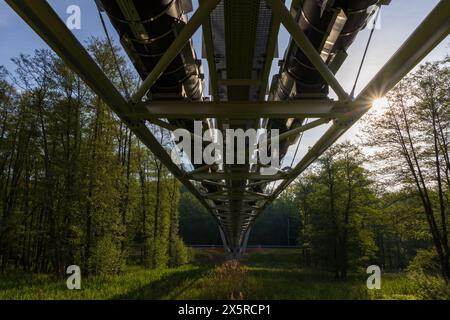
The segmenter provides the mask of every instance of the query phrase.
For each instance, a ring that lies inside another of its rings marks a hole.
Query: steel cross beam
[[[192,180],[196,180],[201,181],[208,179],[209,180],[224,180],[228,179],[239,180],[262,180],[273,181],[280,180],[286,178],[286,173],[278,173],[273,175],[255,174],[257,173],[236,172],[212,173],[204,172],[206,173],[199,172],[201,173],[191,173],[187,174],[187,177]]]
[[[359,119],[369,110],[374,100],[383,96],[390,90],[410,72],[420,61],[449,35],[450,31],[450,1],[446,0],[441,0],[424,20],[390,59],[361,92],[355,100],[353,105],[357,106],[352,114],[344,119],[335,122],[308,152],[289,174],[289,178],[285,180],[280,184],[261,208],[261,212],[313,162],[335,142]]]
[[[271,141],[271,139],[278,139],[278,141],[282,141],[290,137],[298,135],[298,134],[314,128],[327,123],[331,120],[330,119],[322,118],[324,119],[319,119],[309,123],[303,125],[297,128],[293,129],[290,130],[279,135],[278,136],[267,139],[260,142],[259,143],[260,148],[265,146],[266,145],[270,145]]]
[[[350,104],[338,102],[331,100],[303,100],[301,101],[286,101],[244,102],[193,102],[173,101],[169,102],[159,101],[154,101],[147,105],[146,109],[142,108],[134,112],[130,113],[130,117],[141,119],[170,118],[180,119],[187,118],[197,119],[202,118],[250,119],[269,118],[288,118],[292,117],[305,118],[325,118],[329,119],[343,117],[354,109]]]
[[[47,43],[111,108],[123,122],[129,126],[132,131],[199,200],[213,215],[217,221],[226,245],[232,244],[237,239],[227,239],[228,235],[223,228],[230,229],[230,221],[223,220],[220,216],[232,212],[219,212],[217,208],[231,209],[229,205],[216,205],[194,186],[191,180],[201,180],[228,190],[227,198],[231,205],[235,194],[229,181],[234,180],[248,180],[246,187],[254,186],[276,180],[282,181],[271,195],[242,195],[243,202],[261,199],[253,206],[241,205],[236,213],[240,213],[241,236],[245,236],[258,214],[265,208],[300,174],[360,118],[369,110],[373,99],[383,96],[448,35],[450,28],[450,0],[441,0],[434,9],[355,100],[351,101],[341,86],[283,4],[280,0],[270,0],[274,17],[275,25],[282,23],[322,76],[339,96],[341,102],[335,102],[330,100],[293,102],[225,103],[153,103],[147,106],[141,103],[142,98],[199,27],[207,18],[220,0],[203,0],[200,7],[145,81],[134,97],[134,104],[126,101],[45,0],[5,0]],[[335,122],[291,171],[278,173],[270,176],[253,173],[230,172],[218,173],[207,173],[202,170],[191,173],[186,173],[173,163],[167,152],[147,127],[144,120],[149,120],[170,130],[175,128],[158,119],[173,118],[211,118],[223,119],[307,117],[321,118],[307,127],[294,129],[279,136],[285,138],[324,123],[333,118]],[[269,40],[268,49],[277,43]],[[209,196],[221,197],[220,193]],[[242,239],[238,239],[240,245]]]
[[[116,114],[168,169],[175,177],[179,179],[188,190],[212,213],[211,207],[181,169],[172,162],[171,158],[167,152],[153,135],[142,120],[133,119],[132,114],[133,108],[118,91],[85,49],[68,29],[48,3],[44,0],[5,0],[30,26],[61,58],[66,63],[70,66],[72,70],[80,76],[86,83]]]

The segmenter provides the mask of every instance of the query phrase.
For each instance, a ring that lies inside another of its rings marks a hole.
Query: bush
[[[450,285],[447,285],[441,277],[433,276],[417,273],[412,273],[409,277],[414,281],[418,288],[418,296],[423,299],[432,300],[450,300]]]
[[[154,243],[152,254],[153,260],[153,264],[150,266],[155,269],[166,268],[168,265],[169,261],[168,242],[167,240],[160,237],[153,239]]]
[[[95,274],[102,275],[114,275],[120,273],[123,269],[125,265],[125,261],[120,248],[120,244],[113,240],[111,236],[106,236],[98,240],[92,252],[92,254],[89,260],[89,267],[91,272]]]
[[[410,263],[408,267],[408,271],[412,273],[419,273],[427,275],[436,276],[440,275],[441,270],[439,258],[433,249],[419,249],[416,254],[414,258]]]
[[[172,243],[170,243],[171,248],[170,252],[171,252],[170,262],[169,263],[171,267],[174,267],[186,264],[190,262],[192,255],[192,254],[187,246],[186,246],[181,238],[177,236]]]
[[[247,270],[236,260],[229,260],[214,270],[212,272],[207,278],[207,282],[203,293],[204,295],[203,299],[238,300],[244,300],[248,294],[248,283]]]
[[[443,279],[442,280],[439,258],[433,249],[423,250],[417,250],[417,254],[408,267],[409,277],[412,281],[414,281],[418,288],[418,294],[422,299],[439,300],[450,300],[450,285],[447,285]]]

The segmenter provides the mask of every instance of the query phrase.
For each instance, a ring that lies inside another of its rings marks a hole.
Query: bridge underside
[[[356,98],[345,91],[334,76],[347,56],[346,51],[377,7],[390,2],[376,0],[354,1],[332,1],[294,0],[289,11],[281,0],[203,0],[188,21],[185,13],[190,10],[190,1],[182,0],[140,1],[134,0],[97,1],[101,11],[107,15],[119,34],[124,48],[144,81],[141,87],[130,99],[124,98],[105,75],[45,0],[5,0],[47,43],[111,108],[134,133],[198,199],[216,219],[226,248],[231,255],[237,256],[243,252],[253,223],[260,213],[300,174],[359,119],[369,110],[374,100],[383,96],[450,33],[450,1],[442,0]],[[267,166],[246,160],[243,164],[208,165],[204,163],[196,164],[190,158],[180,164],[173,163],[170,152],[174,145],[162,146],[152,127],[160,127],[168,132],[183,128],[194,134],[194,120],[200,121],[202,133],[208,129],[217,129],[223,133],[227,129],[279,129],[280,147],[271,151],[278,154],[282,163],[289,151],[297,146],[304,131],[329,123],[330,127],[296,164],[275,169],[269,175]],[[197,59],[190,39],[201,26],[203,31],[203,55],[208,64],[210,98],[205,98],[201,61]],[[269,76],[273,60],[278,54],[277,42],[280,25],[284,26],[292,37],[279,68],[269,87]],[[333,90],[339,100],[329,98],[329,87]]]

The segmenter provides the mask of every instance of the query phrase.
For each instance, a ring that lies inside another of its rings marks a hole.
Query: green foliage
[[[152,268],[163,268],[167,266],[169,260],[168,251],[169,248],[167,247],[166,242],[168,240],[157,238],[153,240],[154,248],[152,253],[153,259]]]
[[[446,283],[450,283],[450,254],[448,222],[450,182],[449,176],[450,170],[449,138],[450,134],[450,65],[448,58],[441,61],[431,62],[423,64],[415,71],[403,79],[388,95],[389,107],[368,117],[364,130],[365,135],[364,144],[372,148],[374,164],[379,179],[385,188],[382,193],[393,192],[394,198],[403,195],[407,196],[389,207],[398,209],[399,213],[386,211],[386,216],[394,221],[386,234],[381,233],[380,244],[387,238],[386,244],[390,246],[393,241],[396,248],[397,264],[404,269],[414,252],[407,246],[414,240],[418,241],[412,248],[424,248],[433,245],[439,260],[442,277]],[[388,200],[391,195],[383,195]]]
[[[20,268],[29,272],[64,274],[67,265],[78,264],[86,272],[102,274],[118,274],[127,262],[136,262],[152,268],[165,268],[171,259],[170,242],[178,236],[178,207],[180,186],[161,164],[102,101],[59,59],[48,50],[36,50],[33,55],[21,55],[14,59],[16,66],[14,87],[8,80],[9,75],[4,68],[0,69],[0,271]],[[91,38],[86,47],[107,76],[120,90],[125,91],[107,41]],[[115,46],[120,68],[130,88],[138,83],[136,76],[128,67],[124,58]],[[153,127],[156,136],[166,140],[165,133]],[[181,258],[181,247],[178,243],[176,253]]]
[[[374,210],[374,194],[371,181],[368,173],[362,166],[364,159],[359,149],[355,146],[348,143],[344,143],[333,147],[320,158],[316,167],[297,184],[295,188],[299,211],[301,219],[300,239],[303,249],[302,264],[307,265],[319,265],[334,272],[336,278],[346,278],[349,271],[367,267],[368,263],[374,256],[377,249],[375,244],[373,232],[368,223]]]
[[[406,268],[409,262],[416,254],[417,249],[423,248],[429,246],[430,236],[428,228],[427,230],[426,220],[421,209],[420,199],[412,192],[408,190],[403,190],[399,191],[382,194],[379,198],[378,209],[377,214],[372,218],[373,227],[376,237],[376,241],[377,245],[380,249],[377,255],[376,263],[385,269],[396,270],[402,270]]]
[[[243,263],[245,271],[236,273],[232,276],[223,277],[219,285],[218,276],[224,268],[220,266],[208,273],[179,298],[200,298],[207,299],[213,297],[227,299],[233,290],[239,289],[245,299],[252,299],[263,300],[268,299],[299,300],[315,300],[319,299],[334,300],[350,299],[354,300],[369,299],[418,299],[417,288],[403,273],[389,274],[383,273],[382,290],[368,290],[366,286],[366,272],[350,274],[347,281],[338,281],[329,273],[312,269],[301,269],[298,265],[298,258],[301,254],[300,249],[251,249]],[[245,273],[245,282],[239,275]],[[228,281],[224,285],[223,281]]]
[[[106,236],[98,240],[93,250],[92,254],[89,260],[89,265],[90,269],[94,274],[103,275],[108,275],[119,274],[124,268],[124,260],[122,256],[122,252],[120,248],[120,244],[110,236]]]
[[[409,278],[416,284],[419,289],[418,294],[421,298],[435,300],[437,299],[450,300],[450,286],[444,282],[440,274],[441,272],[441,267],[439,259],[434,249],[422,249],[417,251],[417,255],[413,259],[408,267]]]
[[[420,249],[410,263],[408,267],[408,271],[412,273],[422,274],[426,275],[437,276],[440,272],[440,268],[439,259],[434,250],[430,249]]]
[[[422,299],[433,300],[450,300],[450,286],[443,280],[441,276],[431,276],[426,274],[420,273],[414,273],[409,276],[410,281],[414,282],[418,289],[417,292],[417,296]]]
[[[180,217],[180,234],[186,243],[192,245],[209,245],[213,244],[220,245],[221,241],[220,236],[216,222],[210,214],[189,191],[182,189],[180,197],[179,211]]]
[[[190,252],[189,248],[185,245],[182,239],[178,236],[176,236],[172,241],[170,244],[171,249],[170,250],[171,254],[170,261],[169,265],[172,267],[179,266],[186,264],[190,262],[192,258],[192,252]]]
[[[382,273],[382,290],[367,290],[366,285],[366,274],[350,274],[348,281],[337,281],[328,273],[310,269],[300,269],[295,258],[301,253],[298,249],[260,249],[249,252],[248,258],[241,265],[213,266],[203,266],[185,265],[181,267],[169,269],[150,269],[134,266],[127,266],[121,275],[82,277],[82,290],[67,290],[65,278],[56,278],[48,275],[15,273],[0,274],[0,299],[199,299],[228,298],[267,299],[414,299],[420,298],[417,286],[402,273]],[[202,257],[205,250],[212,256],[211,249],[198,249],[197,256]],[[223,252],[216,250],[214,254],[219,258],[223,258]]]
[[[237,260],[231,260],[225,262],[207,274],[207,275],[200,284],[200,294],[198,298],[203,299],[226,300],[242,300],[247,298],[248,290],[248,272]]]
[[[66,286],[66,279],[46,274],[16,273],[0,274],[0,300],[12,299],[29,300],[56,300],[74,300],[143,299],[177,299],[185,289],[189,289],[191,283],[206,273],[209,269],[190,265],[182,267],[169,269],[150,269],[137,266],[127,266],[121,275],[99,275],[88,277],[82,276],[82,290],[68,290]]]
[[[277,199],[259,216],[254,225],[250,234],[249,243],[251,245],[283,245],[285,246],[298,244],[298,232],[300,225],[297,203],[292,198],[293,194],[291,190],[287,190]]]
[[[429,299],[449,299],[449,285],[441,279],[450,277],[448,238],[448,221],[450,185],[449,174],[449,61],[425,64],[401,83],[389,96],[391,107],[378,118],[373,116],[366,145],[380,149],[374,156],[382,172],[377,176],[381,186],[375,186],[372,174],[364,167],[368,160],[356,146],[346,143],[334,146],[319,159],[316,165],[269,207],[256,222],[251,234],[250,244],[302,245],[301,251],[292,253],[288,259],[278,252],[257,252],[249,256],[246,267],[236,264],[226,264],[204,275],[205,268],[186,266],[173,270],[165,269],[187,264],[193,255],[183,243],[220,245],[221,241],[215,221],[202,205],[172,177],[157,158],[146,149],[95,94],[59,59],[47,50],[36,50],[33,55],[21,55],[13,60],[17,68],[12,76],[0,66],[0,271],[7,273],[0,283],[5,288],[0,297],[17,297],[23,294],[10,288],[16,280],[26,297],[158,297],[273,298],[392,298],[419,297]],[[88,288],[83,294],[68,293],[49,276],[30,276],[25,283],[15,272],[65,274],[65,267],[77,263],[94,276],[87,279]],[[93,38],[88,43],[89,51],[117,88],[124,92],[109,46],[105,41]],[[385,270],[409,270],[411,285],[402,274],[388,275],[383,283],[383,292],[369,292],[363,287],[362,274],[368,264],[378,264]],[[134,87],[138,82],[136,76],[128,67],[118,48],[114,49],[127,84]],[[214,249],[197,254],[198,262],[213,265],[223,262]],[[151,129],[166,149],[171,148],[166,131],[154,125]],[[334,275],[315,270],[297,269],[299,265],[332,271]],[[132,262],[156,271],[125,267]],[[105,289],[101,279],[106,279],[118,289]],[[119,273],[128,270],[123,279],[130,282],[121,287]],[[334,278],[348,279],[347,283],[335,282]],[[155,289],[147,289],[149,280]],[[14,84],[8,79],[14,75]]]

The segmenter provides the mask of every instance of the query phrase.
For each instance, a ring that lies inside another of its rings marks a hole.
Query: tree
[[[311,252],[314,263],[326,266],[331,266],[336,278],[346,280],[349,269],[364,266],[374,255],[376,248],[374,242],[372,230],[366,224],[373,210],[372,206],[374,194],[371,188],[372,183],[366,170],[361,167],[364,159],[359,149],[350,143],[343,143],[333,147],[320,158],[315,168],[306,175],[302,180],[307,181],[296,185],[296,198],[299,204],[303,223],[301,233],[302,244],[311,247]]]
[[[413,187],[421,201],[424,213],[427,220],[434,247],[441,263],[442,276],[446,282],[450,284],[450,254],[448,242],[448,230],[447,219],[449,207],[448,151],[449,125],[449,86],[450,82],[448,61],[429,63],[422,66],[415,72],[398,84],[388,97],[390,106],[382,115],[369,118],[366,133],[366,141],[369,146],[376,148],[376,159],[381,162],[384,169],[389,175],[391,186],[404,187]]]
[[[136,248],[145,248],[145,260],[138,261],[149,267],[163,267],[185,262],[187,256],[183,241],[178,236],[178,217],[179,185],[158,160],[136,138],[100,98],[93,93],[63,62],[47,50],[38,50],[32,55],[22,55],[13,60],[18,70],[10,76],[4,68],[0,69],[0,270],[21,267],[24,271],[47,272],[63,275],[68,265],[76,264],[83,267],[85,273],[120,273],[126,262],[135,263]],[[138,81],[115,45],[93,37],[88,43],[88,50],[115,86],[126,95]],[[156,136],[164,131],[156,126],[153,130]],[[11,84],[8,77],[14,80]]]
[[[181,189],[179,208],[180,216],[180,235],[189,245],[222,245],[222,242],[216,222],[212,216],[202,204],[196,199],[194,195],[184,188]]]
[[[421,200],[413,190],[404,189],[399,191],[393,191],[379,190],[377,195],[378,197],[378,210],[372,221],[377,247],[379,248],[376,262],[381,268],[391,270],[404,270],[416,254],[418,249],[427,247],[431,241],[425,217],[421,208]]]
[[[279,245],[286,246],[299,244],[298,243],[299,215],[297,206],[293,198],[293,194],[291,190],[287,190],[279,196],[257,219],[250,233],[249,244],[258,245]]]

